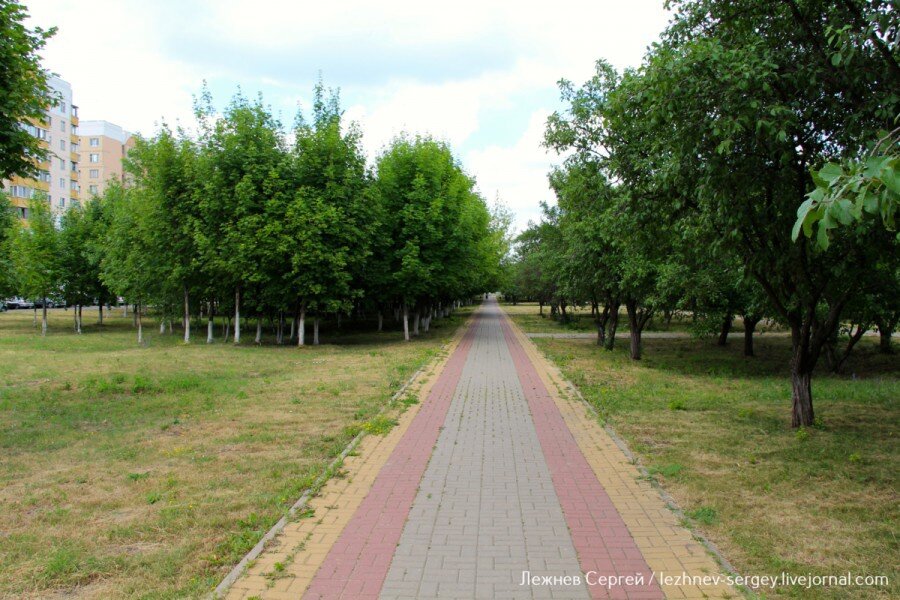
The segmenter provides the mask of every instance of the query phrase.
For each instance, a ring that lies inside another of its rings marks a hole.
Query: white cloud
[[[541,146],[546,119],[551,110],[541,109],[534,112],[529,119],[527,129],[520,139],[512,146],[492,145],[482,149],[469,151],[464,157],[464,163],[476,176],[479,190],[491,202],[497,195],[516,215],[515,227],[521,232],[529,220],[537,221],[540,217],[540,201],[553,202],[553,193],[549,187],[546,174],[551,164],[551,158]]]

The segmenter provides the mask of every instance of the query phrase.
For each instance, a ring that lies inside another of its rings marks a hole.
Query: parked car
[[[6,304],[5,301],[0,300],[0,312],[5,312],[9,309],[8,308]]]
[[[34,303],[31,302],[23,298],[18,297],[14,297],[6,300],[7,307],[10,309],[29,309],[34,308]]]
[[[30,308],[44,308],[44,299],[35,299],[31,304]],[[46,301],[46,308],[56,308],[56,303],[52,300],[48,298]]]

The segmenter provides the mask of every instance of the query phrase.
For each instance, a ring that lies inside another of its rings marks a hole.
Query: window
[[[48,115],[47,116],[48,127],[51,126],[52,126],[52,116]]]
[[[59,168],[64,170],[66,167],[66,161],[62,158],[58,158],[59,164]]]
[[[60,139],[59,142],[60,149],[61,151],[65,151],[66,149],[66,140],[64,139]]]
[[[92,194],[98,194],[98,185],[94,184],[90,184],[92,185],[89,185],[89,192]]]
[[[70,189],[76,191],[80,191],[80,188],[78,182],[74,180],[70,180]]]
[[[65,208],[65,198],[61,197],[60,197],[58,201],[58,207],[61,208]]]
[[[101,156],[97,153],[91,153],[89,159],[91,163],[99,163],[99,156]]]
[[[49,171],[44,170],[40,170],[38,173],[38,180],[42,182],[49,183],[53,180],[52,179]]]
[[[59,187],[62,189],[66,189],[66,179],[64,178],[59,178]]]
[[[71,161],[70,168],[71,172],[76,173],[78,172],[78,163],[75,161]]]
[[[99,178],[99,169],[90,169],[89,173],[89,177],[94,179]]]
[[[20,185],[15,185],[9,187],[9,195],[14,197],[25,198],[32,198],[34,194],[34,190],[28,187]]]
[[[61,113],[66,114],[66,105],[65,101],[60,101],[59,106],[59,107]]]
[[[66,130],[66,122],[65,120],[61,120],[60,123],[60,131],[65,132]]]
[[[89,143],[90,147],[98,147],[100,146],[100,142],[99,138],[93,137],[91,137]]]

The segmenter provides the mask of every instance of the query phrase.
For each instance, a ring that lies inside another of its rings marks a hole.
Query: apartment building
[[[102,120],[85,120],[79,125],[80,168],[79,181],[84,194],[88,197],[102,194],[110,180],[114,180],[125,184],[125,173],[123,167],[123,160],[134,144],[134,137],[118,125]]]
[[[27,219],[29,200],[39,193],[45,194],[53,212],[58,218],[65,210],[80,204],[78,163],[79,159],[78,110],[73,103],[72,87],[69,83],[57,77],[50,77],[48,84],[58,95],[59,101],[47,109],[43,120],[24,123],[21,125],[42,141],[42,146],[48,150],[48,160],[37,165],[38,173],[36,179],[17,177],[3,181],[2,185],[18,215]]]

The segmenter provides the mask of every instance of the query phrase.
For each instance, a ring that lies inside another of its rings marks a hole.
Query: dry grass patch
[[[432,333],[406,345],[397,333],[323,331],[324,340],[338,342],[313,348],[196,343],[185,347],[177,335],[157,335],[151,325],[145,327],[146,347],[137,347],[130,320],[112,316],[104,327],[89,326],[81,337],[71,333],[68,312],[54,310],[46,339],[35,333],[29,312],[9,312],[0,317],[0,597],[159,598],[196,597],[211,589],[281,515],[413,371],[433,356],[461,322],[459,317],[435,323]]]

